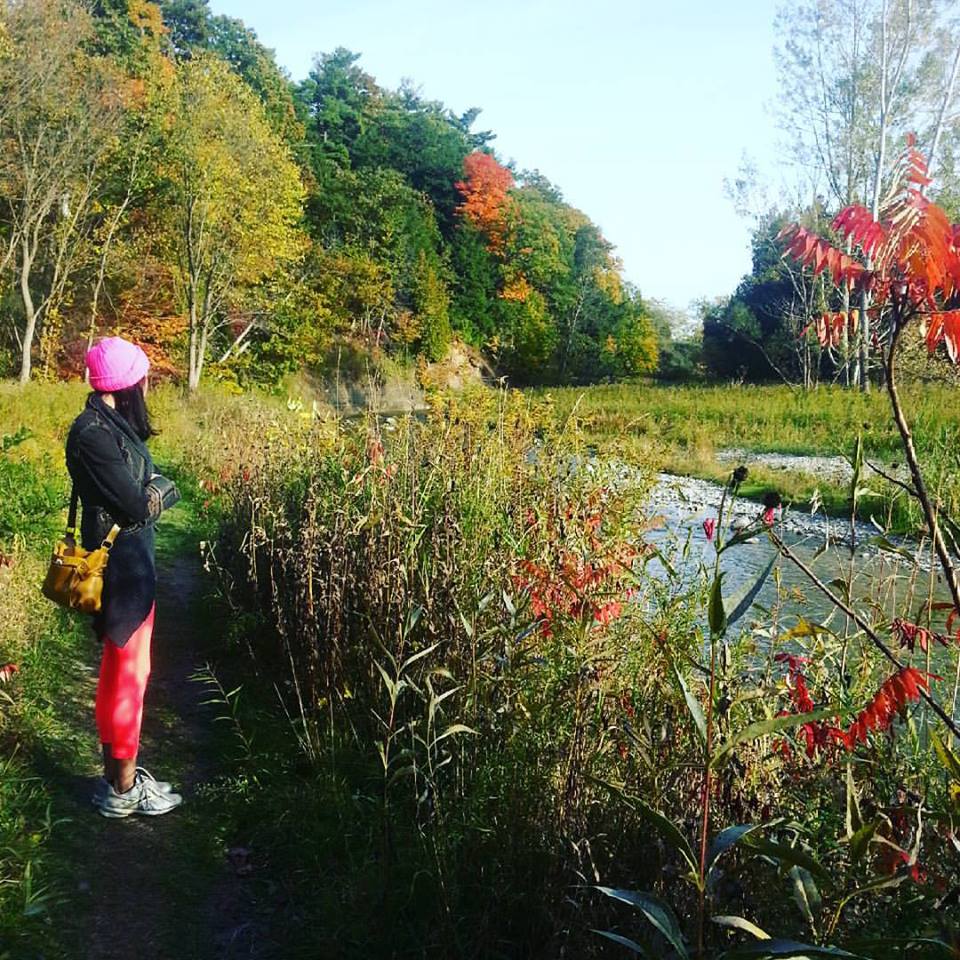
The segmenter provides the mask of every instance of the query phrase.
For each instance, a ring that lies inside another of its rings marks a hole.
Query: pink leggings
[[[102,637],[103,651],[96,697],[95,716],[101,744],[110,748],[113,759],[134,759],[138,753],[145,690],[150,672],[150,652],[155,613],[155,605],[147,617],[132,635],[125,646],[119,649],[108,637]]]

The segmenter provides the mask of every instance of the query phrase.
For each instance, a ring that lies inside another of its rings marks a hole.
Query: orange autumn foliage
[[[502,299],[515,302],[525,302],[528,300],[533,288],[522,273],[505,284],[500,295]]]
[[[464,159],[464,179],[455,184],[463,199],[456,212],[486,235],[489,249],[494,252],[501,251],[505,241],[510,201],[509,192],[514,182],[513,174],[488,153],[474,152]]]
[[[842,340],[842,336],[845,326],[852,332],[856,331],[859,321],[859,311],[855,309],[849,312],[849,320],[846,312],[831,313],[825,312],[813,319],[802,332],[801,336],[813,327],[821,348],[838,347]]]

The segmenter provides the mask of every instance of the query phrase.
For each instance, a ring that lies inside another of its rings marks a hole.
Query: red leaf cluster
[[[960,363],[960,310],[930,314],[927,319],[928,323],[926,337],[928,349],[931,355],[936,351],[937,346],[941,343],[945,344],[951,362]]]
[[[859,743],[866,743],[869,733],[888,730],[897,716],[902,712],[908,703],[919,701],[922,690],[929,690],[930,679],[938,679],[909,666],[903,668],[886,680],[849,727],[845,730],[824,721],[811,721],[800,726],[799,731],[806,741],[806,754],[811,759],[834,744],[842,744],[849,753]],[[787,683],[795,713],[812,713],[815,707],[803,669],[808,659],[781,652],[774,658],[779,662],[786,663],[788,670]],[[783,740],[775,745],[788,758],[791,752]],[[789,715],[789,711],[783,711],[780,716]]]
[[[5,683],[10,681],[15,674],[19,672],[19,667],[14,663],[8,663],[1,667],[0,668],[0,682]]]
[[[809,662],[809,658],[783,653],[775,655],[775,662],[787,663],[788,671],[787,681],[792,701],[798,712],[807,713],[814,711],[814,703],[808,689],[805,675],[803,671],[804,666]]]
[[[821,347],[826,348],[831,347],[836,348],[841,344],[843,332],[849,321],[849,327],[852,331],[856,330],[859,324],[859,311],[855,309],[850,311],[849,315],[845,312],[831,313],[825,312],[814,318],[808,326],[802,331],[801,337],[813,326]]]
[[[783,229],[777,237],[786,243],[786,253],[803,265],[812,268],[815,275],[825,270],[829,273],[835,285],[846,283],[851,287],[863,277],[866,269],[850,256],[804,227],[794,224]]]
[[[622,615],[626,588],[621,576],[623,568],[621,560],[599,563],[589,562],[572,552],[564,551],[558,567],[551,567],[528,560],[520,561],[518,574],[513,577],[514,585],[528,593],[532,611],[545,635],[552,635],[554,623],[559,619],[589,619],[602,626],[607,626]]]
[[[909,876],[914,883],[922,884],[927,882],[927,874],[920,864],[912,861],[910,853],[891,844],[882,844],[876,859],[877,870],[883,874],[894,875],[902,868],[909,868]]]
[[[865,743],[870,732],[888,730],[897,716],[909,703],[919,701],[922,691],[929,690],[930,675],[908,666],[901,669],[887,679],[846,731],[835,729],[831,731],[838,742],[842,743],[847,751],[852,751],[858,742]]]
[[[881,210],[878,220],[863,205],[852,205],[839,212],[830,227],[861,252],[866,262],[862,263],[797,223],[784,228],[778,237],[785,243],[787,254],[817,275],[826,271],[836,285],[858,286],[869,291],[878,310],[891,301],[900,308],[900,316],[909,318],[917,313],[929,316],[928,345],[932,352],[940,342],[945,342],[952,361],[960,363],[960,311],[941,313],[939,305],[960,292],[960,227],[951,225],[944,211],[925,197],[922,190],[930,183],[925,161],[910,138],[897,163],[896,181],[898,185]],[[819,340],[825,346],[838,344],[843,315],[826,315],[815,321]]]
[[[810,713],[814,711],[815,705],[809,690],[804,669],[810,658],[785,653],[775,655],[775,661],[788,665],[787,683],[792,704],[796,713]],[[811,721],[800,725],[799,732],[806,740],[806,755],[812,759],[817,753],[832,745],[830,728],[822,721]],[[780,740],[774,745],[787,759],[791,754],[790,748],[786,741]],[[781,711],[781,716],[788,716],[790,711]]]
[[[893,637],[899,641],[901,648],[908,648],[912,653],[918,643],[923,652],[927,651],[929,646],[934,642],[938,643],[944,646],[948,646],[950,640],[945,636],[899,618],[895,618],[891,626]]]
[[[596,500],[575,509],[560,510],[559,516],[547,520],[545,549],[541,558],[520,560],[513,580],[514,586],[528,594],[532,610],[544,635],[550,636],[558,620],[589,620],[603,628],[619,618],[631,593],[629,570],[638,554],[636,548],[624,543],[604,543],[600,533],[603,522],[602,505]],[[527,515],[526,522],[528,534],[534,537],[538,523],[536,515]]]
[[[888,239],[888,232],[882,224],[876,222],[867,208],[858,204],[854,204],[841,211],[832,223],[832,228],[846,237],[861,248],[866,255],[872,258],[876,256]]]

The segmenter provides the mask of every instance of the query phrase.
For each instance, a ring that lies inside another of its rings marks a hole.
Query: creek
[[[931,563],[929,543],[886,537],[871,523],[814,515],[786,510],[773,525],[778,535],[826,584],[838,578],[848,579],[854,568],[853,599],[880,603],[888,620],[898,616],[919,621],[919,609],[931,594],[936,602],[949,598],[939,567]],[[704,530],[703,520],[717,517],[724,489],[720,485],[692,478],[660,474],[651,493],[648,510],[657,523],[648,537],[681,573],[695,574],[701,564],[712,571],[715,551]],[[841,631],[845,617],[794,563],[782,557],[774,565],[779,571],[779,589],[773,575],[767,578],[754,603],[770,609],[780,601],[781,621],[791,626],[796,615]],[[731,598],[752,585],[778,553],[772,542],[762,533],[723,553],[724,595]],[[757,519],[763,508],[752,501],[728,499],[724,509],[725,539],[731,537],[730,525],[741,529]]]

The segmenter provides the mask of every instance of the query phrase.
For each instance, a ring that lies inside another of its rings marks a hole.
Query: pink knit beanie
[[[140,347],[120,337],[108,337],[97,342],[86,354],[86,365],[88,369],[90,386],[97,392],[110,392],[127,388],[140,382],[146,375],[150,365],[148,357]]]

